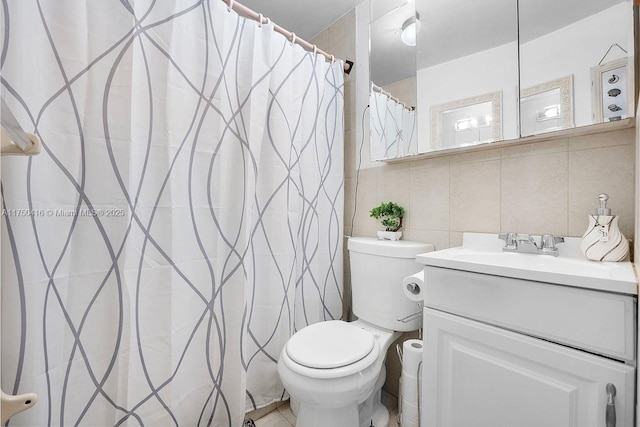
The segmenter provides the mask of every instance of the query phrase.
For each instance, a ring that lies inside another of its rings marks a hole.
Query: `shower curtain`
[[[272,26],[241,18],[218,0],[99,0],[2,0],[2,96],[25,129],[39,134],[44,148],[38,157],[2,157],[2,389],[8,393],[37,392],[39,403],[10,420],[9,425],[241,426],[245,412],[288,397],[277,375],[277,361],[283,345],[295,331],[315,322],[342,317],[343,177],[343,87],[342,64],[304,50],[273,31]]]
[[[371,148],[370,159],[375,160],[389,159],[417,154],[416,123],[415,111],[407,108],[391,99],[386,94],[371,90],[370,95],[370,134]]]

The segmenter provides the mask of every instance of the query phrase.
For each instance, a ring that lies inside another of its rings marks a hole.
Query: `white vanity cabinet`
[[[607,384],[614,384],[616,388],[615,404],[616,426],[633,426],[635,374],[633,366],[546,341],[431,309],[425,309],[424,323],[425,355],[423,370],[424,404],[422,425],[446,427],[606,427]]]
[[[466,235],[462,247],[417,256],[417,261],[425,264],[424,342],[421,425],[434,427],[635,427],[637,291],[636,280],[630,263],[602,264],[581,259],[570,250],[556,258],[540,255],[502,253],[496,235]],[[569,240],[569,247],[579,244],[579,239]]]

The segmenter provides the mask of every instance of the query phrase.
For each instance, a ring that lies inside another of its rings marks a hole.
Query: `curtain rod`
[[[272,21],[275,31],[283,35],[293,43],[297,43],[306,49],[322,55],[330,61],[336,61],[335,57],[320,49],[316,46],[296,36],[295,33],[289,31],[281,27]],[[227,6],[228,10],[233,10],[244,16],[259,22],[262,24],[267,24],[271,21],[260,13],[258,13],[234,0],[222,0]],[[344,60],[343,70],[346,74],[350,74],[353,68],[354,62],[349,60]]]
[[[390,93],[386,91],[381,87],[376,85],[375,83],[371,82],[372,88],[373,91],[377,91],[382,94],[386,96],[398,104],[402,105],[405,109],[412,110],[412,108],[408,107],[405,103],[399,100],[399,98],[395,97]]]

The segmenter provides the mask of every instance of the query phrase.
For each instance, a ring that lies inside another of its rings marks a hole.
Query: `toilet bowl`
[[[326,426],[339,427],[370,426],[372,421],[375,426],[388,425],[388,413],[379,402],[379,393],[386,376],[384,361],[388,347],[400,336],[399,332],[385,330],[360,320],[354,322],[330,321],[314,324],[298,332],[283,348],[278,365],[280,377],[289,394],[300,403],[297,427],[315,427]],[[377,402],[365,402],[377,393]]]
[[[387,351],[392,342],[399,338],[402,332],[417,330],[419,326],[419,319],[405,320],[420,309],[416,304],[405,297],[402,288],[402,279],[419,271],[422,267],[414,261],[417,254],[433,251],[433,245],[406,241],[384,241],[368,238],[349,238],[353,312],[360,318],[352,323],[336,320],[317,323],[306,327],[294,334],[284,346],[278,364],[278,372],[286,390],[299,404],[296,427],[388,427],[389,413],[380,402],[381,389],[386,377],[384,362]]]

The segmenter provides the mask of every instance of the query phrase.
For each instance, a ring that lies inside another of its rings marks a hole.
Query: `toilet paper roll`
[[[419,397],[418,388],[420,387],[421,383],[418,378],[407,375],[403,373],[401,379],[402,377],[402,382],[400,390],[401,400],[403,405],[406,404],[416,406],[418,405]],[[418,387],[416,386],[418,383]]]
[[[419,416],[418,407],[413,405],[408,404],[404,404],[401,416],[401,423],[402,427],[419,427]]]
[[[419,302],[424,300],[424,272],[423,270],[413,275],[408,276],[403,279],[403,290],[406,297],[413,301]]]
[[[419,388],[421,385],[420,375],[418,373],[419,366],[422,360],[423,348],[423,344],[421,340],[411,339],[403,342],[403,359],[400,396],[401,404],[403,415],[403,427],[413,427],[418,426],[418,412],[417,410],[420,398]]]
[[[413,377],[417,377],[418,364],[422,361],[423,351],[423,341],[416,339],[410,339],[403,342],[403,358],[402,371],[408,375]]]

